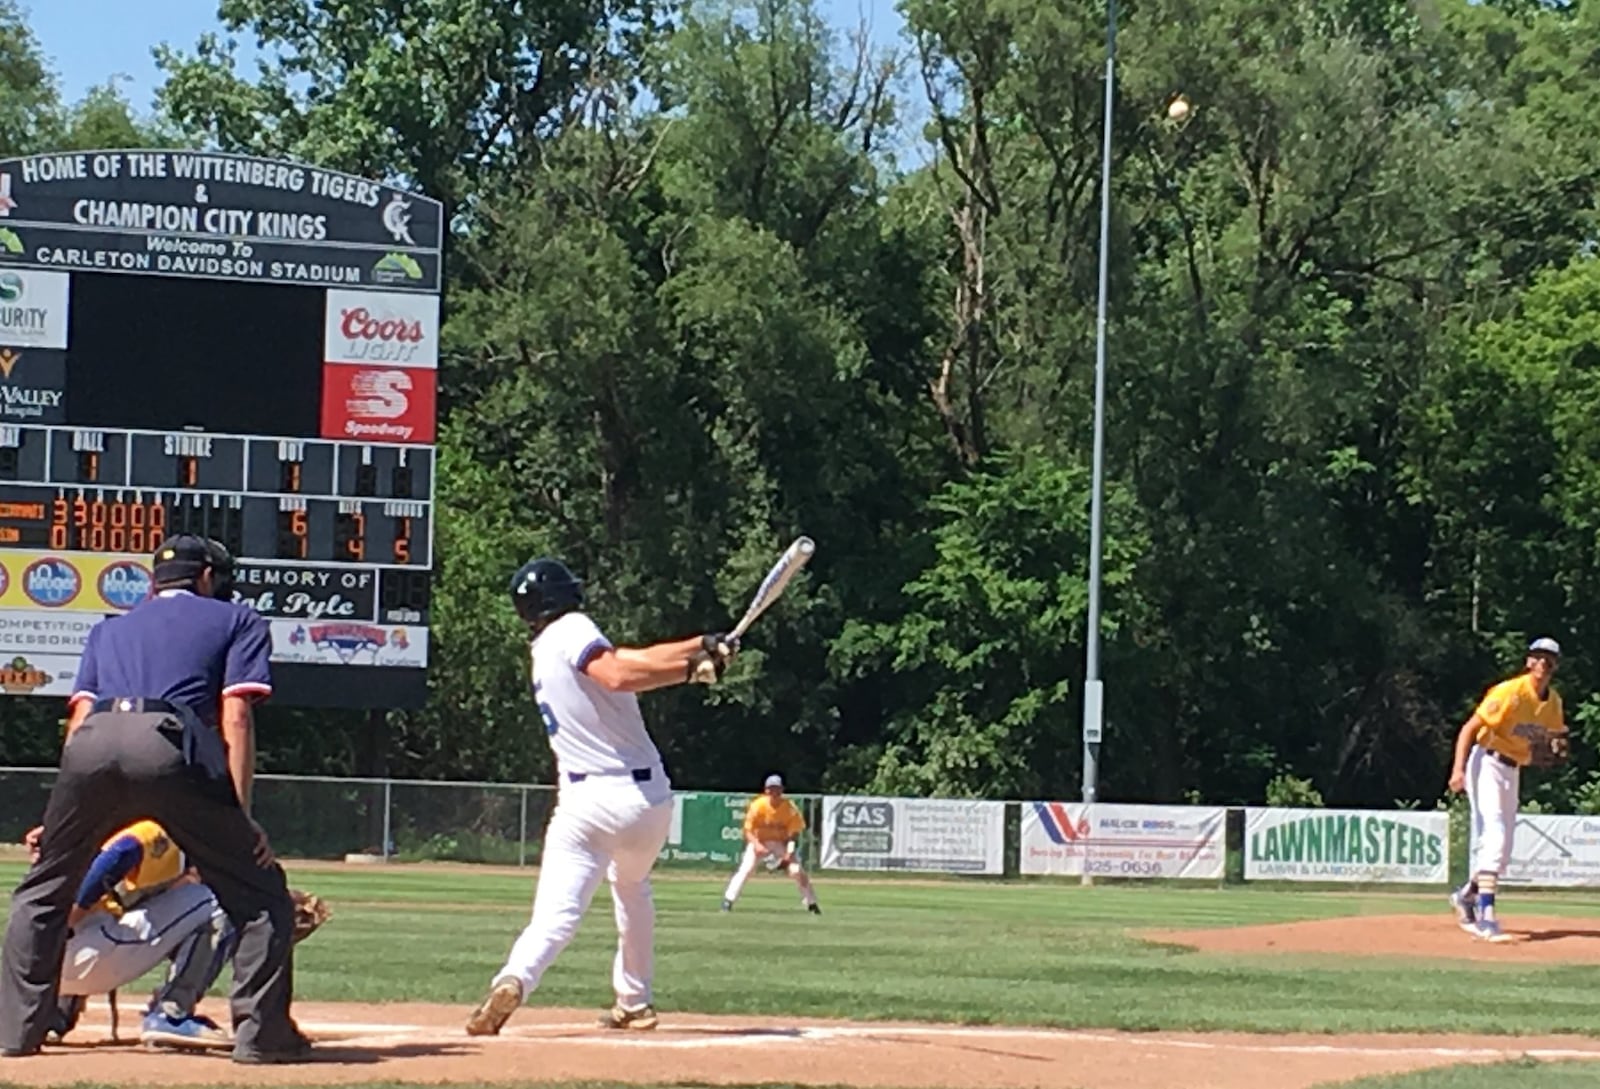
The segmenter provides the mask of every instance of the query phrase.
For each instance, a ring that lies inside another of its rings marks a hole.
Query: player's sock
[[[1491,922],[1495,921],[1495,905],[1497,886],[1497,874],[1489,871],[1479,873],[1476,883],[1478,890],[1477,898],[1478,914],[1481,921]]]

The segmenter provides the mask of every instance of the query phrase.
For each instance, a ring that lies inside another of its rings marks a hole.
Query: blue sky
[[[164,42],[188,50],[203,32],[217,29],[217,0],[22,0],[29,22],[61,84],[65,98],[76,102],[89,88],[117,75],[129,77],[120,85],[137,110],[149,111],[160,78],[151,50]],[[836,25],[853,27],[863,15],[870,21],[875,41],[885,44],[895,42],[901,21],[892,0],[819,0],[822,10]]]

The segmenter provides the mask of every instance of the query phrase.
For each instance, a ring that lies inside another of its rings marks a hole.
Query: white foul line
[[[859,1025],[843,1026],[733,1026],[723,1023],[675,1023],[660,1035],[653,1032],[606,1032],[587,1022],[531,1025],[491,1037],[467,1037],[464,1030],[444,1031],[416,1025],[325,1022],[302,1025],[311,1032],[356,1032],[358,1036],[335,1041],[346,1045],[390,1043],[396,1035],[436,1044],[468,1039],[491,1046],[565,1044],[643,1047],[657,1049],[694,1049],[804,1045],[835,1040],[863,1040],[890,1044],[901,1038],[950,1039],[963,1038],[1090,1043],[1136,1048],[1161,1048],[1274,1055],[1342,1055],[1416,1057],[1465,1060],[1528,1057],[1547,1061],[1581,1059],[1600,1060],[1600,1044],[1593,1048],[1459,1047],[1415,1045],[1388,1047],[1367,1045],[1258,1043],[1171,1038],[1158,1035],[1116,1035],[1083,1031],[992,1027]],[[674,1039],[675,1032],[702,1034],[700,1038]]]

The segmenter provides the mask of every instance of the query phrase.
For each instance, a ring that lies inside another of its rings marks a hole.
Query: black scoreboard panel
[[[322,361],[323,293],[296,287],[75,272],[72,283],[66,401],[74,423],[109,427],[164,428],[191,426],[214,432],[317,436]]]
[[[380,184],[294,163],[168,150],[70,153],[0,161],[0,690],[7,694],[65,695],[88,625],[136,605],[149,591],[149,555],[164,537],[184,531],[217,538],[239,559],[237,596],[270,619],[274,644],[275,702],[293,706],[409,707],[425,700],[431,604],[438,306],[444,216],[437,202]]]

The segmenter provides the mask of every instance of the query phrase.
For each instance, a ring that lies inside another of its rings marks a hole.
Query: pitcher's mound
[[[1434,915],[1351,916],[1323,920],[1217,929],[1142,931],[1137,936],[1149,941],[1187,946],[1200,952],[1234,954],[1327,954],[1331,955],[1429,958],[1520,963],[1600,963],[1600,920],[1547,917],[1514,916],[1501,921],[1509,942],[1489,943],[1461,931],[1447,912]]]

